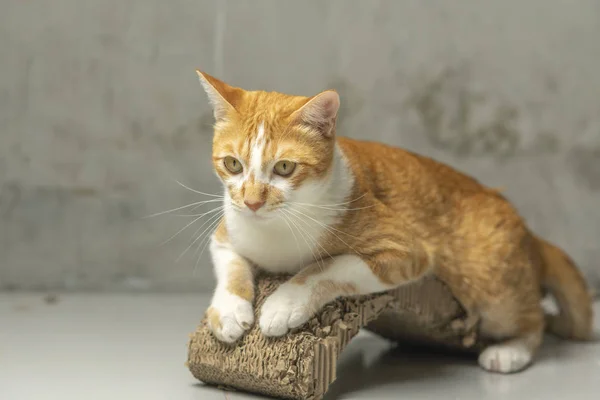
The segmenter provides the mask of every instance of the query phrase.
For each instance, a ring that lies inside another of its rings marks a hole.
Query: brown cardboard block
[[[301,328],[280,338],[266,338],[256,324],[237,344],[229,345],[220,342],[211,334],[204,319],[190,338],[187,365],[194,376],[205,383],[231,389],[256,393],[288,399],[321,399],[336,377],[336,366],[339,355],[361,328],[366,328],[386,338],[397,341],[408,341],[476,352],[480,345],[474,331],[466,331],[462,322],[464,311],[444,285],[434,278],[426,278],[418,282],[388,292],[367,296],[339,299],[327,305],[320,313]],[[263,276],[258,278],[258,289],[255,310],[257,317],[264,300],[286,277]]]

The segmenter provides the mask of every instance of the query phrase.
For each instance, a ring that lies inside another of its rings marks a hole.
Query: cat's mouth
[[[262,208],[256,211],[254,211],[245,206],[241,206],[232,202],[230,204],[232,209],[244,217],[250,220],[255,221],[270,221],[275,219],[279,216],[278,209],[282,208],[280,203],[276,204],[270,205],[266,208]]]
[[[274,209],[264,210],[257,212],[248,209],[244,209],[243,211],[242,209],[243,214],[247,217],[255,220],[264,221],[272,219],[275,215]]]
[[[246,208],[240,209],[239,212],[244,215],[244,217],[248,218],[249,220],[262,222],[274,220],[278,215],[277,210],[278,206],[264,210],[260,210],[256,212]]]

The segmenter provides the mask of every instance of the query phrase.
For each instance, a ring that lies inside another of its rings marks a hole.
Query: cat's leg
[[[497,280],[493,281],[483,275],[471,274],[467,277],[468,284],[457,284],[456,280],[445,280],[454,295],[463,306],[467,313],[467,320],[471,318],[479,323],[479,335],[498,342],[482,350],[478,360],[481,367],[490,372],[509,373],[521,371],[531,364],[543,338],[544,324],[544,316],[539,293],[530,274],[519,274],[518,270],[514,272],[519,275],[519,284],[498,284],[502,277],[500,273],[496,275],[489,273]],[[521,271],[525,270],[524,266]]]
[[[521,371],[531,364],[542,342],[545,322],[543,309],[541,305],[541,294],[535,280],[530,274],[522,274],[520,278],[521,284],[507,286],[496,298],[496,302],[489,299],[483,301],[480,308],[482,316],[480,328],[482,336],[490,338],[497,338],[499,342],[488,347],[480,354],[478,360],[481,367],[490,372],[509,373]],[[522,269],[526,269],[524,263]]]
[[[532,362],[536,352],[542,342],[543,330],[538,328],[531,332],[521,333],[519,337],[495,344],[488,347],[479,355],[478,361],[481,367],[490,372],[507,373],[518,372],[528,367]]]
[[[454,296],[467,312],[467,316],[479,316],[478,335],[484,338],[496,342],[483,350],[479,356],[479,365],[489,372],[509,373],[516,372],[524,369],[531,364],[543,338],[544,324],[544,314],[541,305],[541,292],[535,265],[535,253],[530,253],[528,248],[522,244],[524,240],[501,241],[502,237],[495,237],[492,245],[480,239],[468,248],[468,252],[454,252],[456,259],[447,259],[440,263],[435,272],[438,277],[447,284]]]
[[[255,292],[253,266],[245,259],[237,254],[226,238],[220,236],[218,231],[213,237],[210,247],[217,283],[210,306],[207,312],[208,325],[213,333],[219,340],[230,343],[235,342],[251,327],[254,322],[253,304]]]
[[[486,348],[479,356],[479,365],[489,372],[510,373],[521,371],[531,364],[543,340],[544,326],[544,313],[541,303],[541,294],[536,280],[530,272],[534,269],[526,262],[519,264],[515,262],[507,273],[519,276],[519,281],[512,284],[506,284],[503,288],[496,291],[494,296],[480,299],[479,308],[482,317],[480,326],[481,336],[499,340],[499,342]]]
[[[308,321],[312,316],[326,304],[341,296],[363,295],[388,290],[410,280],[420,277],[422,273],[418,275],[411,275],[409,271],[420,271],[414,268],[406,268],[402,275],[408,279],[399,279],[398,274],[391,274],[395,279],[390,280],[390,269],[379,263],[377,257],[371,258],[366,261],[355,255],[342,255],[310,265],[282,285],[266,299],[261,309],[259,324],[263,333],[268,336],[280,336]],[[396,268],[400,268],[402,263],[396,262]]]

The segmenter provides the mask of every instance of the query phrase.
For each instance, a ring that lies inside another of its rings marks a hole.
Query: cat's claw
[[[275,337],[284,335],[291,329],[301,326],[309,320],[312,315],[309,305],[309,301],[310,293],[306,293],[305,288],[299,285],[291,284],[283,284],[272,294],[266,299],[262,307],[259,321],[259,325],[263,334],[267,336]]]
[[[250,302],[232,294],[227,293],[215,296],[211,305],[207,311],[207,320],[209,328],[218,340],[228,343],[232,343],[238,340],[254,323],[254,318],[253,307]]]

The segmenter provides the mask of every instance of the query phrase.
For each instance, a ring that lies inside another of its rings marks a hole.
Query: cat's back
[[[357,180],[357,192],[370,192],[375,199],[386,207],[373,209],[371,218],[390,216],[390,212],[400,216],[399,221],[412,221],[411,225],[422,232],[430,232],[432,228],[437,232],[454,235],[461,240],[468,237],[475,241],[493,241],[502,236],[504,241],[508,236],[515,242],[520,242],[527,230],[524,222],[513,205],[496,190],[484,186],[474,179],[447,165],[402,149],[375,142],[367,142],[340,138],[339,145],[346,156]]]
[[[447,165],[427,157],[406,150],[401,148],[374,141],[364,141],[341,137],[338,137],[338,144],[346,157],[355,176],[360,182],[361,186],[368,187],[373,191],[388,193],[395,195],[401,193],[405,195],[411,193],[418,197],[429,197],[434,192],[444,197],[454,195],[479,193],[484,194],[492,194],[491,190],[486,188],[475,179]]]

